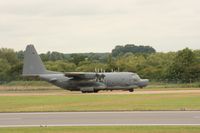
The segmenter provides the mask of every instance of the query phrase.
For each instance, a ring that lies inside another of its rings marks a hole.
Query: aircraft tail
[[[37,52],[34,47],[33,45],[27,45],[26,50],[24,54],[23,69],[23,74],[21,75],[26,76],[37,76],[43,74],[49,74],[54,72],[48,71],[47,71],[40,57],[37,53]]]

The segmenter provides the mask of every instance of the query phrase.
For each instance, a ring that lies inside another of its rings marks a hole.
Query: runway
[[[112,126],[123,125],[200,125],[200,111],[146,111],[142,112],[138,111],[139,112],[60,112],[28,113],[0,113],[0,127],[14,127],[37,126],[109,126],[114,125]]]

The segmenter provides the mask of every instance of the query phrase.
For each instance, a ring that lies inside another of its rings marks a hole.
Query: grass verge
[[[104,127],[35,127],[17,128],[0,128],[0,132],[3,133],[95,133],[93,132],[98,133],[199,133],[200,131],[200,126],[108,126]]]
[[[52,95],[20,96],[0,96],[0,112],[33,112],[38,111],[36,112],[51,111],[53,112],[58,111],[137,111],[141,110],[145,111],[154,110],[200,110],[200,93],[178,93],[176,94],[140,94],[138,95],[130,94],[111,95],[107,94],[101,95],[103,94],[84,94],[86,95],[78,94]]]

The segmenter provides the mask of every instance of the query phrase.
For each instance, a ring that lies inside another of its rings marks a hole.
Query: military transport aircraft
[[[149,80],[147,79],[141,79],[136,73],[126,72],[65,72],[65,73],[46,70],[46,69],[40,57],[37,53],[33,45],[28,45],[25,52],[24,56],[23,75],[24,76],[37,76],[41,79],[53,84],[64,89],[72,91],[80,91],[83,93],[88,93],[97,92],[101,90],[126,90],[132,92],[133,92],[135,88],[142,88],[148,85]]]

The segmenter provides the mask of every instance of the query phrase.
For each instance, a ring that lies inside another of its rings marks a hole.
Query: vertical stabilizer
[[[47,71],[46,70],[46,69],[40,57],[37,53],[37,52],[34,47],[33,45],[27,45],[26,50],[24,54],[23,69],[23,76],[37,76],[41,74],[45,74],[49,72]]]

